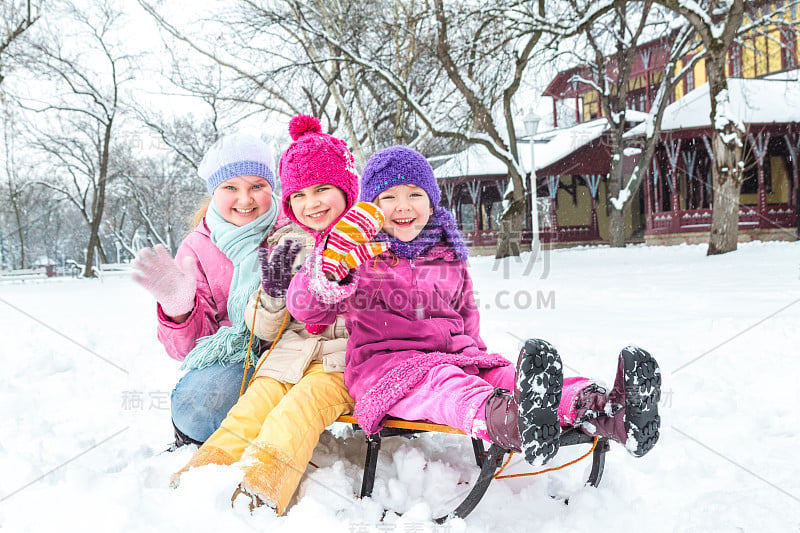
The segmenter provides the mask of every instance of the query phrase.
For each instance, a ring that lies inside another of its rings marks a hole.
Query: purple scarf
[[[401,241],[383,232],[377,234],[373,240],[389,242],[391,251],[400,257],[408,259],[416,259],[433,246],[442,241],[447,242],[460,260],[466,260],[468,256],[468,250],[457,227],[456,221],[452,214],[443,207],[436,207],[432,216],[424,228],[416,238],[408,242]]]

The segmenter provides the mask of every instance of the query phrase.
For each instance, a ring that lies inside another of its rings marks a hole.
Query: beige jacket
[[[325,372],[343,372],[345,367],[345,352],[348,335],[343,316],[337,316],[336,321],[318,335],[311,335],[305,328],[305,324],[290,317],[277,343],[261,366],[257,376],[268,376],[282,382],[297,383],[302,377],[305,370],[312,361],[322,361]],[[253,331],[255,335],[267,343],[272,342],[280,330],[281,324],[287,311],[285,300],[271,297],[262,291],[256,308],[257,290],[249,299],[245,315],[248,328],[252,327],[254,311],[256,313]],[[295,265],[298,269],[308,255],[314,251],[314,238],[295,224],[290,224],[275,231],[267,241],[270,248],[288,239],[304,242],[305,246],[296,259]],[[267,350],[262,356],[267,356]]]

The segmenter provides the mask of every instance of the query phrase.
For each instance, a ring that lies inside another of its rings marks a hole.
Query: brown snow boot
[[[577,415],[574,425],[589,435],[607,438],[623,444],[629,452],[636,457],[642,457],[654,447],[659,437],[660,418],[658,414],[658,402],[660,398],[661,376],[658,364],[648,352],[635,346],[628,346],[620,352],[614,386],[610,393],[596,384],[592,384],[580,391],[576,400]]]
[[[485,410],[487,431],[492,442],[505,449],[521,453],[521,439],[517,422],[518,416],[517,402],[508,390],[496,386],[494,391],[487,401]]]
[[[492,442],[504,448],[519,452],[524,452],[526,461],[535,466],[543,465],[556,455],[560,442],[560,426],[557,415],[563,381],[562,365],[556,350],[548,342],[538,339],[529,339],[519,354],[515,384],[515,392],[513,396],[505,389],[497,388],[486,402],[486,418],[487,432]]]

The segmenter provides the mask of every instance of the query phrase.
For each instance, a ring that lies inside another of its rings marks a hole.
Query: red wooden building
[[[728,82],[733,111],[748,131],[744,159],[746,178],[740,197],[740,239],[796,239],[800,230],[797,157],[800,149],[800,84],[798,80],[796,40],[792,40],[794,56],[775,44],[788,40],[780,27],[771,38],[752,42],[755,51],[760,46],[765,50],[762,55],[740,46],[731,52],[728,70],[732,76]],[[586,67],[576,67],[558,74],[542,94],[553,98],[553,129],[533,136],[541,240],[558,246],[607,241],[609,208],[605,182],[612,157],[596,90],[578,80],[589,76]],[[678,89],[663,118],[661,139],[647,177],[632,201],[626,224],[627,240],[652,243],[707,242],[712,205],[709,140],[710,136],[708,87],[702,60]],[[496,242],[502,194],[508,182],[506,168],[481,147],[474,146],[450,159],[435,171],[445,193],[443,203],[453,210],[470,245],[490,254]],[[634,61],[628,100],[628,138],[643,134],[643,121],[664,74],[667,41],[661,39],[642,45]],[[631,171],[639,158],[634,152],[622,155],[626,174]],[[531,241],[530,197],[522,243]],[[530,157],[522,156],[527,173],[530,169]],[[530,152],[524,142],[519,148],[522,155]]]

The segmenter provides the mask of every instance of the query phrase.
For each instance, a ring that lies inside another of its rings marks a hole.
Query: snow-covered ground
[[[353,532],[362,531],[515,531],[800,531],[800,472],[796,453],[800,445],[800,398],[797,381],[800,364],[800,243],[750,243],[725,256],[705,257],[705,246],[568,249],[555,251],[533,263],[528,256],[495,270],[491,257],[470,260],[482,314],[482,334],[488,346],[514,360],[521,339],[536,336],[549,340],[560,350],[567,371],[612,381],[618,349],[633,342],[650,350],[660,362],[664,379],[661,441],[648,456],[636,460],[616,444],[608,455],[604,479],[598,489],[581,487],[587,462],[551,475],[495,481],[472,515],[438,526],[429,522],[465,493],[477,473],[467,437],[428,434],[416,439],[385,439],[373,499],[360,501],[352,496],[360,487],[364,440],[343,425],[325,434],[300,489],[298,501],[284,518],[268,510],[230,509],[229,497],[239,480],[235,467],[205,467],[186,474],[178,491],[167,488],[168,477],[188,460],[194,448],[164,454],[171,437],[168,395],[179,376],[178,363],[168,358],[155,337],[154,303],[147,293],[124,277],[0,285],[0,428],[0,531],[232,531],[243,530]],[[384,506],[406,513],[379,521]],[[571,494],[569,506],[548,496]],[[511,472],[525,470],[515,456]],[[568,448],[554,462],[574,456]]]

